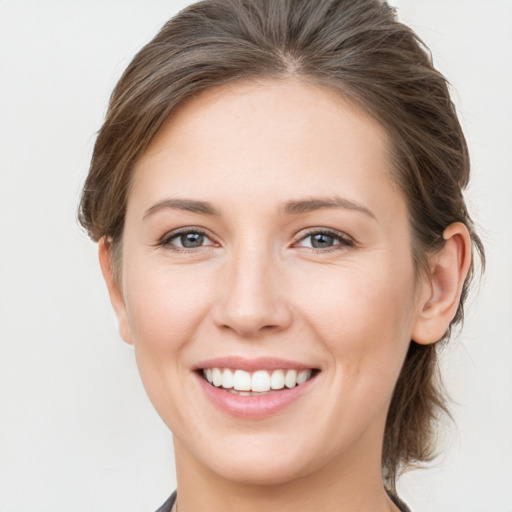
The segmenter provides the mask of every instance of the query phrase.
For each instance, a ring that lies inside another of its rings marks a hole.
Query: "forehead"
[[[324,87],[289,79],[239,82],[205,91],[180,105],[160,130],[143,156],[137,163],[132,188],[155,200],[159,189],[171,192],[179,188],[179,194],[193,195],[200,199],[213,200],[218,192],[220,201],[231,195],[261,202],[271,192],[276,200],[285,201],[296,196],[343,194],[370,204],[385,188],[398,193],[391,176],[388,152],[388,137],[383,127],[360,108],[337,92]]]

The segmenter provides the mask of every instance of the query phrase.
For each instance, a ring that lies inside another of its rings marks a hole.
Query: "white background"
[[[170,434],[152,409],[139,382],[131,348],[120,341],[97,264],[96,249],[76,225],[75,210],[97,129],[101,124],[110,91],[129,60],[172,14],[190,2],[166,0],[98,0],[83,2],[60,0],[0,0],[0,512],[86,512],[97,511],[152,512],[164,501],[175,485]],[[467,197],[488,250],[488,269],[477,297],[470,302],[465,330],[444,353],[444,374],[452,399],[456,426],[443,430],[443,454],[429,470],[412,472],[402,479],[400,491],[415,512],[512,512],[512,157],[512,0],[396,0],[401,18],[416,29],[432,49],[435,63],[450,79],[471,150],[475,178]]]

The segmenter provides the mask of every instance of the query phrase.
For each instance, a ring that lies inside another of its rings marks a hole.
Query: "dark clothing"
[[[170,512],[173,506],[176,499],[176,491],[174,491],[167,501],[155,512]]]
[[[170,512],[173,506],[176,499],[176,490],[170,497],[156,512]],[[397,507],[403,512],[411,512],[405,503],[404,503],[397,497],[391,494],[388,494]]]

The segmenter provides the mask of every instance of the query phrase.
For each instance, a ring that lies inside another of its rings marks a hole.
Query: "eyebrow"
[[[281,208],[282,212],[289,215],[308,213],[319,209],[340,208],[352,210],[364,213],[372,218],[376,219],[375,215],[367,208],[351,200],[336,196],[328,198],[311,198],[303,200],[292,200],[285,203]],[[184,210],[189,212],[207,215],[217,216],[221,215],[220,211],[208,202],[189,199],[177,198],[169,198],[160,201],[148,208],[144,213],[143,220],[157,211],[168,208]]]
[[[220,211],[217,209],[210,203],[202,201],[188,199],[174,198],[168,198],[170,199],[165,199],[156,203],[146,210],[143,217],[143,221],[149,216],[158,211],[167,208],[183,210],[189,212],[216,216],[220,216]]]
[[[284,213],[289,215],[306,213],[321,209],[336,208],[340,208],[352,210],[364,213],[374,219],[376,219],[374,213],[364,206],[353,201],[342,197],[334,196],[335,197],[321,198],[311,198],[304,200],[289,201],[283,205],[282,210]]]

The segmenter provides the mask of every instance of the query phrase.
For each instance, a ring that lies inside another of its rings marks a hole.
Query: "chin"
[[[285,439],[280,435],[275,435],[255,434],[250,435],[223,436],[221,442],[219,437],[206,439],[199,434],[191,445],[186,438],[181,442],[175,438],[174,444],[177,459],[181,459],[183,454],[189,460],[195,460],[194,464],[211,474],[230,482],[246,485],[263,486],[284,484],[311,473],[319,466],[315,453],[309,453],[308,446],[312,444],[306,439],[294,439],[288,434]],[[207,442],[197,443],[199,436]]]
[[[284,484],[294,480],[308,473],[300,462],[288,460],[276,460],[271,457],[260,457],[249,458],[243,457],[242,460],[232,460],[226,459],[222,460],[220,464],[214,464],[211,470],[223,478],[232,482],[245,485],[264,486]]]

